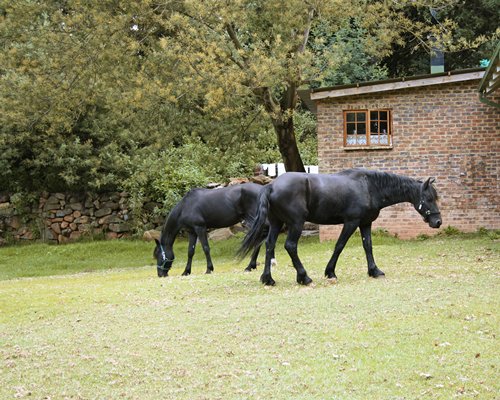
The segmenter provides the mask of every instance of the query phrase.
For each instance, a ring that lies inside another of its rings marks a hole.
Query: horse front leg
[[[297,282],[300,284],[307,285],[312,283],[312,279],[308,276],[306,271],[298,256],[298,242],[300,238],[302,230],[303,222],[299,225],[295,225],[291,227],[288,227],[288,235],[285,244],[285,248],[289,255],[292,261],[293,265],[296,270],[297,274]]]
[[[344,225],[340,235],[336,243],[335,248],[333,254],[326,267],[325,272],[325,276],[329,279],[337,279],[335,274],[335,270],[338,259],[346,244],[348,240],[359,226],[359,222],[355,221],[356,222],[350,222],[344,223]]]
[[[195,232],[189,232],[188,256],[188,258],[186,266],[184,271],[181,276],[187,276],[191,274],[191,271],[192,259],[195,253],[196,242],[197,240],[197,236]]]
[[[371,225],[371,224],[368,225],[360,226],[361,236],[362,236],[363,246],[365,253],[368,265],[368,275],[372,277],[377,278],[383,276],[385,276],[384,272],[379,269],[375,263],[372,251]]]
[[[263,284],[270,286],[274,286],[275,282],[271,275],[271,265],[275,255],[275,247],[277,239],[283,225],[281,222],[277,222],[273,225],[271,225],[266,242],[266,252],[264,269],[260,279]]]
[[[206,227],[197,226],[199,227],[195,227],[195,231],[199,239],[206,257],[207,265],[206,275],[212,273],[214,269],[210,254],[210,248],[208,242],[207,232]]]

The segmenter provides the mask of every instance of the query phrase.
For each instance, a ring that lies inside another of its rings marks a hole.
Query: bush
[[[441,231],[442,234],[446,236],[456,236],[461,234],[462,233],[458,228],[451,226],[449,226],[447,227]]]
[[[140,222],[146,211],[142,208],[145,202],[155,202],[161,205],[152,211],[154,217],[164,217],[183,196],[192,188],[205,186],[211,182],[224,182],[224,176],[244,174],[248,173],[241,162],[229,158],[216,149],[212,149],[197,140],[179,147],[173,147],[162,151],[157,155],[145,155],[134,162],[134,170],[130,172],[130,177],[124,181],[123,187],[129,194],[130,204],[135,221]]]

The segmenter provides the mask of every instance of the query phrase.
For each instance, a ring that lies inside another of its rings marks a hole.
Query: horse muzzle
[[[158,265],[157,266],[157,271],[158,277],[167,277],[172,264],[171,262],[169,263],[167,262],[168,260],[163,263],[164,264]]]
[[[438,228],[442,225],[442,221],[440,213],[436,213],[425,217],[424,220],[431,228]]]

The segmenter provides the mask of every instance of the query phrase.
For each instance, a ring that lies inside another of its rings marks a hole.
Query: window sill
[[[383,146],[344,146],[341,148],[345,151],[368,150],[392,150],[394,146],[390,145],[385,145]]]

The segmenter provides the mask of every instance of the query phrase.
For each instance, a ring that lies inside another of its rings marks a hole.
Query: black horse
[[[343,224],[343,228],[335,246],[334,252],[325,269],[325,276],[336,280],[335,269],[338,258],[351,235],[359,227],[368,264],[368,275],[376,278],[385,274],[375,264],[372,252],[371,226],[382,208],[401,202],[411,202],[431,228],[438,228],[442,223],[440,212],[436,203],[438,194],[432,185],[434,179],[430,178],[423,182],[406,177],[388,173],[359,169],[351,169],[335,174],[324,174],[286,173],[264,188],[259,197],[257,215],[239,250],[239,255],[244,255],[260,243],[266,220],[270,225],[266,243],[266,259],[261,281],[268,286],[276,284],[271,275],[270,255],[274,255],[275,244],[281,228],[286,224],[288,231],[285,247],[297,272],[297,282],[306,285],[312,282],[298,257],[297,246],[305,221],[321,224]]]
[[[196,188],[188,192],[172,210],[166,220],[160,236],[160,241],[156,240],[154,255],[157,261],[157,272],[159,277],[167,276],[174,260],[173,244],[180,230],[184,229],[189,234],[188,257],[187,265],[182,275],[189,275],[191,271],[191,266],[197,240],[199,238],[207,260],[207,268],[206,273],[210,273],[214,270],[211,258],[207,235],[207,228],[217,228],[228,227],[244,220],[252,220],[255,214],[258,196],[263,186],[255,183],[246,183],[218,189],[210,189]],[[256,262],[260,246],[255,246],[251,260],[246,270],[249,271],[256,268]],[[264,225],[261,242],[267,233]]]

